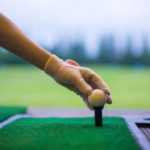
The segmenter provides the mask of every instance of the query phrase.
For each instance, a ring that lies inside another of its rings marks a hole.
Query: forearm
[[[4,47],[5,48],[15,54],[19,56],[36,66],[43,70],[46,62],[50,56],[51,54],[33,42],[13,23],[6,17],[2,14],[0,12],[0,46]]]

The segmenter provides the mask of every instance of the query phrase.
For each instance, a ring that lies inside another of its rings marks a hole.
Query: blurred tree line
[[[137,50],[134,48],[132,40],[129,36],[126,41],[126,46],[121,50],[117,49],[115,44],[115,40],[113,36],[109,35],[110,36],[105,36],[99,41],[96,57],[92,58],[87,54],[87,50],[85,45],[83,41],[82,40],[78,41],[71,42],[65,46],[61,43],[57,43],[53,48],[49,48],[51,47],[42,43],[41,42],[42,47],[43,47],[52,53],[65,60],[66,59],[72,59],[82,64],[106,64],[115,65],[119,64],[126,65],[139,65],[150,66],[150,49],[148,45],[148,40],[146,36],[143,38],[142,43],[141,53],[137,55]],[[20,58],[9,52],[8,52],[2,48],[0,48],[0,65],[7,64],[28,64],[27,62]]]

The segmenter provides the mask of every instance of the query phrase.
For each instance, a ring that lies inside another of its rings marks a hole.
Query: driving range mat
[[[91,118],[23,118],[15,121],[1,129],[0,130],[0,148],[4,150],[5,149],[25,150],[30,149],[42,150],[46,149],[50,149],[55,150],[55,149],[64,150],[72,150],[76,149],[87,150],[95,149],[93,150],[117,150],[115,149],[124,150],[138,150],[139,146],[138,145],[132,136],[123,118],[108,117],[104,117],[104,123],[103,127],[94,127],[94,118],[90,117]]]
[[[11,116],[17,114],[25,113],[26,109],[25,107],[8,107],[0,106],[0,122],[4,121],[5,120]]]

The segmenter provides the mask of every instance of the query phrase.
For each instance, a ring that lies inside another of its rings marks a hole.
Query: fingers
[[[94,110],[93,106],[89,103],[88,98],[88,96],[80,95],[89,109],[92,110]]]
[[[75,61],[70,59],[66,59],[68,60],[64,61],[71,65],[75,66],[79,66],[79,64]]]
[[[106,95],[106,99],[108,104],[112,104],[112,100],[110,96],[108,95]]]
[[[89,69],[85,68],[83,68],[82,67],[81,72],[86,81],[93,85],[96,85],[96,87],[102,90],[107,94],[110,95],[110,92],[108,86],[103,79],[99,76],[93,71]]]
[[[66,84],[61,82],[58,83],[65,87],[74,92],[78,95],[82,95],[81,94],[73,85]]]
[[[87,107],[91,110],[94,110],[93,106],[90,104],[89,103],[88,99],[87,101],[86,99],[85,103]]]
[[[92,91],[92,87],[87,83],[86,82],[83,78],[82,76],[75,79],[75,87],[78,89],[76,90],[80,90],[78,91],[86,96],[90,95]]]
[[[89,103],[88,98],[88,96],[86,96],[80,93],[79,92],[74,86],[63,83],[60,83],[60,84],[73,91],[78,95],[80,95],[88,108],[91,110],[94,110],[93,106]]]
[[[95,73],[93,74],[91,79],[94,84],[99,88],[105,92],[106,94],[110,95],[110,92],[108,86],[102,78]]]

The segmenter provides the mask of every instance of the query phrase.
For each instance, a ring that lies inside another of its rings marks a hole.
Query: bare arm
[[[5,16],[1,13],[0,14],[0,46],[1,46],[21,57],[29,62],[43,70],[46,62],[50,56],[50,53],[45,50],[38,45],[36,44],[27,37],[18,27]]]
[[[104,91],[106,93],[107,97],[107,103],[112,103],[111,97],[108,95],[110,94],[109,89],[107,85],[103,80],[101,77],[100,77],[95,73],[93,71],[83,67],[77,66],[72,66],[61,60],[57,57],[49,53],[45,50],[30,40],[15,24],[10,21],[7,17],[0,13],[0,46],[1,46],[21,57],[36,66],[43,70],[49,75],[53,77],[57,82],[79,94],[90,108],[92,108],[91,107],[88,102],[88,97],[94,88],[99,89],[100,89]]]

